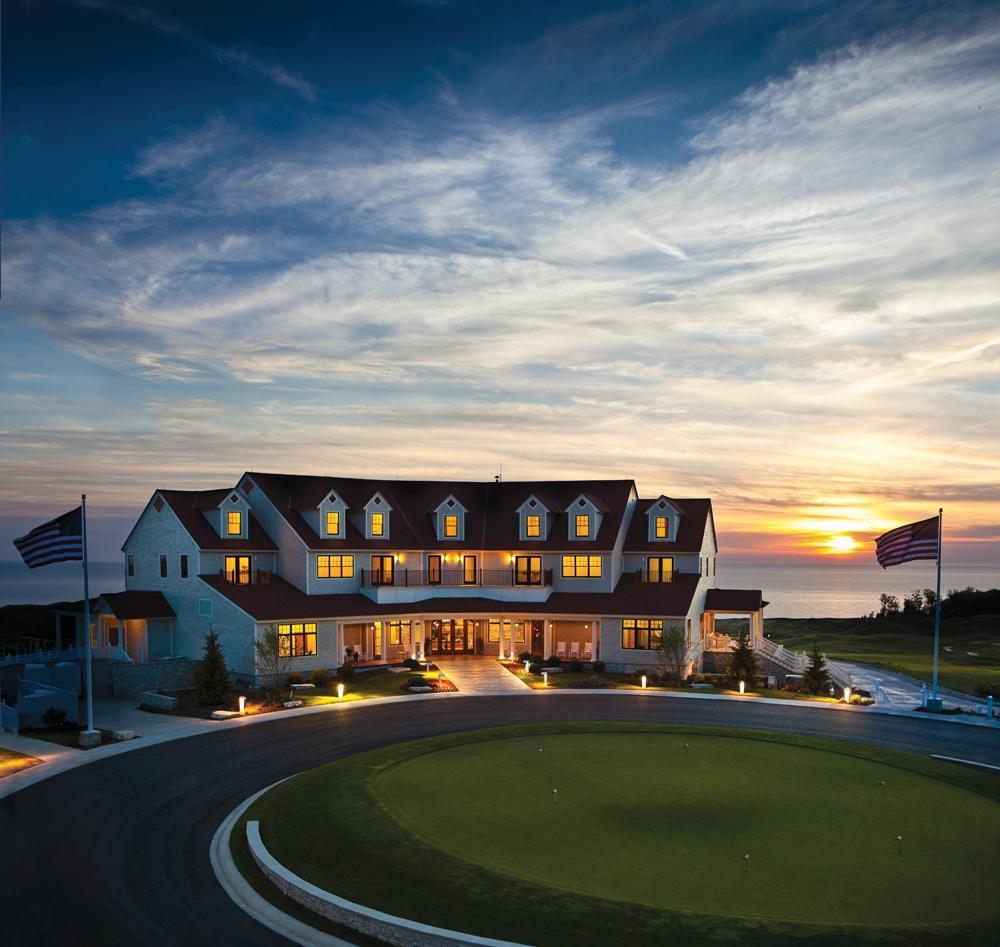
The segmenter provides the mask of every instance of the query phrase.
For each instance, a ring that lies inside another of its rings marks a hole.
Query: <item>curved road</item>
[[[539,695],[526,698],[476,697],[348,707],[345,711],[271,720],[149,747],[101,760],[38,783],[0,801],[0,915],[5,945],[73,944],[248,945],[286,943],[240,910],[220,888],[209,862],[209,846],[215,830],[229,812],[252,793],[288,775],[343,756],[397,741],[502,724],[559,721],[645,721],[780,730],[924,753],[935,753],[1000,764],[1000,733],[987,728],[858,712],[635,696]]]

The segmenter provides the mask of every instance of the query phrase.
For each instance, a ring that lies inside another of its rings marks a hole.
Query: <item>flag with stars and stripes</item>
[[[939,553],[939,517],[935,516],[926,520],[902,526],[889,531],[876,539],[876,556],[879,563],[884,569],[910,560],[937,560]]]
[[[82,508],[78,507],[54,519],[35,528],[24,536],[13,541],[25,563],[31,568],[35,568],[63,561],[83,560],[83,529]]]

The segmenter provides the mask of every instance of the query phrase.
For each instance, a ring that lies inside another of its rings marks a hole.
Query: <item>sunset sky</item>
[[[634,477],[644,495],[712,496],[723,553],[735,556],[871,555],[873,535],[944,508],[951,560],[1000,564],[1000,13],[992,3],[628,3],[545,2],[195,3],[7,0],[3,18],[3,343],[0,347],[0,559],[16,558],[10,538],[90,496],[96,558],[111,559],[153,488],[230,486],[244,469],[393,477],[517,478]]]

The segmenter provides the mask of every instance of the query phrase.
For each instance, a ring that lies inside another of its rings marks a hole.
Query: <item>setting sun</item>
[[[845,554],[853,552],[859,548],[860,544],[851,536],[842,534],[831,537],[825,545],[830,552],[837,554]]]

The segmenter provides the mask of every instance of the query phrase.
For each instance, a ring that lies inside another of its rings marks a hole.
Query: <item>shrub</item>
[[[421,686],[425,686],[429,683],[422,674],[413,674],[408,677],[407,685],[408,687]]]
[[[49,707],[44,712],[42,716],[43,723],[48,727],[55,727],[60,726],[65,723],[67,714],[65,709],[53,707]]]
[[[328,684],[330,679],[330,673],[324,668],[318,668],[313,670],[310,676],[310,681],[317,687],[322,687]]]
[[[560,667],[562,664],[562,660],[557,656],[553,655],[546,659],[542,662],[544,666],[549,667]]]
[[[600,674],[606,672],[606,665],[604,661],[598,660],[593,662],[592,669],[596,674]]]
[[[532,659],[532,654],[528,651],[522,651],[519,656],[519,661],[522,663],[528,661]]]
[[[539,662],[535,661],[529,664],[528,671],[531,674],[540,675],[543,670],[543,665]]]
[[[198,704],[205,706],[227,703],[232,695],[232,682],[225,661],[224,653],[216,633],[211,632],[204,637],[203,656],[195,670],[194,680]]]
[[[299,684],[303,683],[303,675],[298,672],[292,672],[287,675],[286,680],[287,685]]]
[[[570,671],[574,673],[581,673],[583,670],[583,666],[582,662],[578,659],[571,659],[568,666]]]
[[[355,675],[355,670],[353,665],[349,663],[345,663],[337,669],[337,677],[342,681],[350,681]]]
[[[414,658],[408,658],[402,662],[404,667],[412,670],[416,670],[420,668],[420,663]]]

